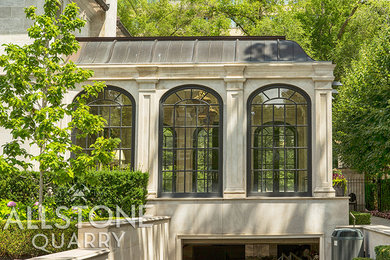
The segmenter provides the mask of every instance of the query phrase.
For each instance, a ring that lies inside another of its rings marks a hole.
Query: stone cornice
[[[79,67],[94,70],[95,76],[90,80],[119,80],[124,81],[135,80],[139,81],[143,79],[152,80],[212,80],[210,79],[223,80],[226,82],[244,82],[249,79],[310,79],[316,82],[331,82],[334,78],[333,73],[334,65],[329,62],[297,63],[279,63],[252,63],[234,64],[168,64],[140,65],[118,64],[102,64],[84,65]]]

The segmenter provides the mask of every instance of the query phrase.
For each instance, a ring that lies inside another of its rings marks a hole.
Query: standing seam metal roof
[[[253,63],[276,62],[311,62],[313,61],[296,42],[285,40],[274,39],[266,40],[241,39],[224,37],[220,40],[203,38],[197,39],[183,39],[177,37],[175,38],[157,39],[133,38],[132,40],[122,41],[115,40],[109,41],[96,38],[92,41],[81,41],[82,48],[78,55],[78,59],[75,63],[82,64],[173,64],[182,63],[186,64],[197,63]]]

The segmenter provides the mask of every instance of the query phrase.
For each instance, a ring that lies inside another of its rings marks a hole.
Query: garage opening
[[[183,254],[182,259],[185,260],[282,260],[286,259],[305,260],[310,260],[319,259],[319,238],[314,238],[312,239],[278,239],[256,240],[204,240],[200,241],[194,240],[185,240],[183,244]]]

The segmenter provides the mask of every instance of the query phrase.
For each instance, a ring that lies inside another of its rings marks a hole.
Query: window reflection
[[[309,192],[308,182],[308,173],[310,169],[308,165],[309,151],[309,103],[304,95],[294,88],[281,86],[276,86],[260,91],[250,98],[249,112],[250,144],[249,164],[250,193],[276,194],[289,193],[301,194]]]
[[[89,154],[93,148],[90,147],[96,140],[100,136],[115,138],[119,138],[121,141],[119,145],[115,150],[115,155],[110,167],[133,167],[134,149],[133,145],[134,125],[134,101],[130,94],[119,88],[107,86],[103,91],[99,93],[97,97],[89,97],[87,104],[90,108],[90,113],[97,115],[101,115],[106,121],[105,125],[102,132],[96,135],[88,136],[84,138],[76,138],[75,142],[79,146],[83,148],[83,151]]]
[[[173,193],[181,195],[185,195],[196,196],[200,194],[218,194],[220,191],[220,153],[221,146],[219,141],[220,137],[221,110],[222,106],[220,99],[213,91],[197,87],[185,87],[176,89],[163,98],[162,103],[162,127],[160,136],[162,144],[162,154],[161,173],[162,184],[161,191],[164,193]]]

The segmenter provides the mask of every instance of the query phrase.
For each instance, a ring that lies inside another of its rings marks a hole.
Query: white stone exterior
[[[348,198],[335,198],[332,186],[332,162],[331,86],[334,66],[329,62],[314,62],[294,63],[273,62],[252,64],[207,64],[131,65],[97,64],[80,66],[95,71],[95,76],[90,80],[104,80],[106,84],[122,88],[129,92],[135,99],[137,115],[136,120],[136,168],[150,173],[149,194],[149,214],[171,217],[169,249],[169,259],[181,260],[182,242],[188,239],[252,239],[277,238],[319,238],[321,259],[330,259],[330,234],[337,225],[348,224]],[[290,84],[302,89],[310,96],[312,104],[312,197],[285,197],[281,198],[247,197],[246,184],[247,116],[246,102],[251,93],[257,89],[270,84]],[[168,90],[186,84],[195,84],[208,87],[218,92],[223,101],[223,198],[191,199],[158,198],[158,138],[159,100]],[[70,100],[78,93],[69,93]]]
[[[135,139],[135,165],[137,169],[150,173],[148,192],[149,205],[148,214],[171,217],[169,228],[168,255],[166,259],[182,260],[182,244],[188,240],[222,241],[257,240],[276,238],[293,239],[319,239],[321,259],[331,260],[330,236],[335,227],[348,224],[348,198],[335,197],[332,185],[332,121],[331,98],[334,65],[330,62],[278,62],[258,63],[158,64],[147,65],[137,64],[87,64],[80,67],[94,70],[95,74],[91,81],[101,80],[110,85],[122,88],[134,97],[136,106]],[[159,100],[169,89],[188,84],[199,85],[214,89],[223,99],[223,198],[158,198],[158,173]],[[311,131],[312,145],[312,197],[259,197],[247,196],[247,100],[254,91],[269,84],[289,84],[301,89],[310,96],[312,125]],[[25,33],[26,23],[20,21],[25,14],[19,10],[30,4],[35,3],[41,8],[43,0],[1,0],[0,5],[0,43],[13,42],[23,44],[29,41]],[[89,22],[79,36],[114,36],[116,23],[116,0],[106,0],[110,5],[108,12],[102,12],[93,0],[76,0],[82,11],[81,15]],[[6,131],[0,129],[0,146],[11,138]],[[80,90],[68,92],[65,102],[70,103]],[[9,29],[4,29],[4,23],[8,25]],[[26,149],[35,149],[27,145]]]

